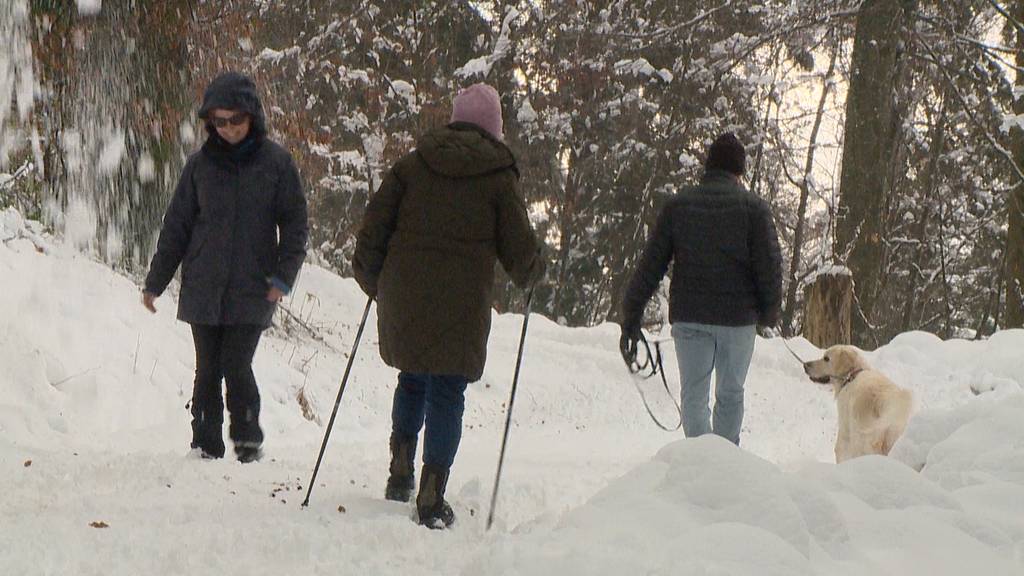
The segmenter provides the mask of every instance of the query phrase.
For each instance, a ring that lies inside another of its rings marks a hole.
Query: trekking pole
[[[300,506],[304,507],[308,506],[311,492],[323,458],[331,431],[334,424],[335,420],[356,354],[357,349],[373,302],[373,297],[370,297],[367,301],[355,340],[339,390],[336,401],[325,434],[316,464],[307,488],[307,493],[304,500]]]
[[[509,436],[512,413],[520,370],[531,307],[533,292],[532,288],[527,297],[525,318],[524,318],[515,369],[508,406],[503,438],[500,451],[499,460],[486,526],[486,530],[490,529],[493,522],[494,514],[507,443]]]

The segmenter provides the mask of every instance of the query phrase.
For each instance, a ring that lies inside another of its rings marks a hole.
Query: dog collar
[[[840,390],[851,382],[861,373],[866,369],[856,369],[849,374],[841,383],[839,387]]]

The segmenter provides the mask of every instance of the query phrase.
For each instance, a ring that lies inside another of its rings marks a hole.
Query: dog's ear
[[[861,369],[870,369],[871,367],[867,359],[860,351],[855,348],[851,347],[852,364],[851,365],[852,368]]]
[[[850,346],[843,346],[837,358],[837,373],[842,374],[849,373],[857,368],[859,364],[859,356],[857,350]]]
[[[826,372],[834,376],[840,375],[848,362],[846,358],[847,354],[844,346],[840,345],[834,345],[826,350],[822,360]]]

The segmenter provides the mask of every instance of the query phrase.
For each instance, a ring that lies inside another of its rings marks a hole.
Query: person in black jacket
[[[252,79],[232,71],[216,77],[206,90],[199,113],[209,135],[201,149],[188,158],[165,217],[143,292],[143,303],[150,312],[181,264],[181,284],[177,318],[191,325],[196,351],[196,374],[191,407],[193,436],[191,446],[208,459],[224,456],[222,380],[226,380],[227,407],[231,417],[229,431],[238,461],[249,462],[259,459],[264,436],[259,424],[260,396],[251,366],[262,331],[269,326],[277,304],[292,288],[306,254],[308,231],[306,202],[297,169],[288,151],[268,139],[263,108]]]
[[[719,136],[708,150],[704,176],[698,186],[686,188],[669,201],[660,214],[637,271],[633,275],[623,302],[620,347],[626,362],[635,361],[644,308],[662,280],[670,262],[674,261],[670,290],[670,317],[682,384],[683,427],[688,438],[712,432],[738,444],[743,414],[744,384],[754,348],[756,325],[775,326],[780,317],[782,276],[780,247],[771,211],[766,202],[747,191],[739,181],[745,170],[745,149],[732,132]],[[716,374],[716,397],[713,422],[709,405],[711,372]]]

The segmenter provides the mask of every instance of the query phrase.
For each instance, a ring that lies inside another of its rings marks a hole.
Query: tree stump
[[[838,344],[849,344],[851,340],[851,320],[853,308],[853,280],[849,270],[843,267],[833,267],[822,271],[805,287],[805,309],[803,325],[803,336],[816,346],[823,349]]]

